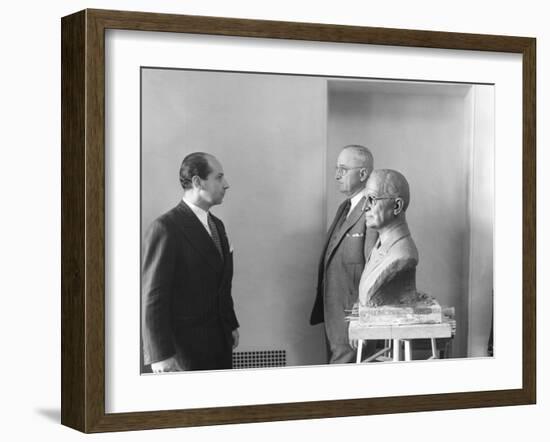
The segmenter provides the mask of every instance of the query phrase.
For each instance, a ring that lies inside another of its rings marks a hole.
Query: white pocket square
[[[354,233],[352,234],[347,234],[347,236],[355,238],[362,237],[364,237],[364,233]]]

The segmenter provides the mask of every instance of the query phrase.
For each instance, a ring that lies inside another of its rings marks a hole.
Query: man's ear
[[[191,181],[194,188],[202,188],[202,184],[201,180],[199,176],[196,175],[192,177]]]
[[[360,181],[366,181],[368,178],[368,172],[366,168],[361,168],[359,172],[360,174]]]
[[[404,201],[401,197],[397,197],[395,200],[394,205],[394,211],[393,209],[394,215],[397,215],[403,212],[404,205]]]

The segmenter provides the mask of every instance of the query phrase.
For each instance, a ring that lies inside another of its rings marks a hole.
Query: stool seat
[[[436,338],[448,338],[452,337],[454,328],[451,320],[435,324],[386,325],[370,326],[357,320],[351,320],[349,327],[349,339],[358,341],[358,349],[356,362],[361,364],[362,350],[363,342],[369,340],[384,340],[385,344],[383,349],[368,357],[364,362],[370,362],[378,358],[391,356],[391,360],[396,361],[404,360],[408,361],[412,360],[412,349],[411,342],[415,339],[430,339],[432,354],[429,359],[438,359]]]

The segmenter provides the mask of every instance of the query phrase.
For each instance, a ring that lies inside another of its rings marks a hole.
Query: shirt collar
[[[204,226],[208,224],[207,216],[208,217],[209,212],[203,209],[191,202],[187,199],[184,196],[182,199],[189,207],[198,218]]]
[[[352,212],[353,211],[355,207],[364,196],[364,192],[360,192],[354,196],[350,199],[350,209],[348,213],[348,214]]]

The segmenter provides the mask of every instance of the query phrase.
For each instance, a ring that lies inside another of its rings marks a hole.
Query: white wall
[[[445,8],[437,1],[358,2],[342,0],[335,3],[286,1],[268,2],[205,0],[172,1],[58,0],[47,2],[20,0],[3,6],[1,91],[2,95],[2,145],[0,167],[0,195],[2,203],[0,263],[2,272],[3,317],[1,322],[3,361],[0,379],[2,423],[0,433],[2,440],[109,441],[181,440],[278,441],[290,438],[321,441],[350,440],[365,437],[375,440],[400,441],[405,437],[412,441],[463,441],[473,436],[482,440],[515,441],[529,437],[542,440],[547,432],[547,417],[550,412],[549,357],[550,326],[544,316],[550,307],[546,294],[550,291],[549,258],[550,232],[544,227],[550,223],[547,190],[550,185],[550,155],[546,146],[550,145],[550,130],[545,123],[550,117],[550,85],[544,80],[550,76],[550,33],[545,2],[527,0],[521,3],[464,0],[459,7]],[[60,389],[60,146],[60,17],[87,7],[241,17],[464,32],[532,36],[537,37],[538,55],[538,217],[538,275],[538,381],[539,405],[512,407],[285,422],[123,433],[86,436],[59,425]]]
[[[467,99],[471,107],[470,117],[471,149],[470,155],[472,167],[470,174],[469,193],[470,241],[468,297],[468,343],[469,355],[474,357],[487,355],[487,344],[491,331],[494,307],[505,304],[505,294],[493,300],[493,238],[494,216],[494,116],[493,105],[495,97],[495,88],[488,86],[481,86],[477,85],[469,91]],[[495,334],[494,339],[494,354],[498,353],[498,345],[507,345]]]
[[[240,326],[240,343],[238,351],[270,350],[287,350],[287,366],[325,363],[325,347],[322,327],[309,326],[309,317],[314,302],[318,261],[325,235],[324,165],[326,152],[326,83],[325,79],[288,76],[144,69],[142,73],[143,108],[142,157],[142,227],[144,231],[153,219],[178,203],[182,193],[178,177],[181,160],[192,151],[205,151],[213,154],[221,161],[230,187],[222,204],[211,209],[224,220],[234,251],[233,297]]]

